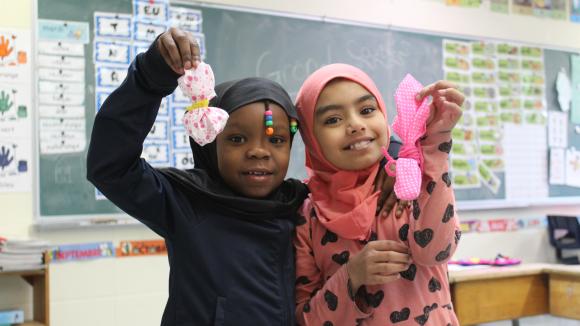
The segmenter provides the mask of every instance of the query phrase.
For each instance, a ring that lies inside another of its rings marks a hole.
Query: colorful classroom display
[[[48,255],[51,262],[57,263],[88,260],[92,260],[104,258],[126,257],[156,255],[167,255],[167,250],[166,245],[164,240],[155,239],[157,240],[121,240],[116,247],[111,241],[102,242],[84,243],[68,244],[60,245],[49,251]]]
[[[150,1],[134,0],[132,4],[133,14],[109,12],[94,12],[94,29],[90,30],[88,23],[39,19],[39,39],[37,73],[38,79],[40,154],[46,156],[86,151],[86,128],[85,103],[93,99],[85,98],[85,62],[89,62],[94,66],[95,82],[94,97],[96,113],[111,92],[122,83],[126,76],[128,66],[136,55],[146,51],[156,36],[173,26],[186,30],[192,33],[200,45],[201,55],[205,57],[205,42],[202,30],[202,12],[194,9],[170,6],[168,1]],[[155,167],[174,167],[185,169],[193,167],[193,160],[186,131],[183,125],[182,118],[186,108],[191,102],[178,88],[174,93],[163,100],[155,123],[145,141],[142,156]],[[84,45],[89,43],[92,38],[93,62],[85,60]],[[98,201],[107,199],[95,188],[95,197]]]
[[[580,1],[576,0],[552,0],[548,1],[544,0],[491,0],[487,1],[477,0],[444,0],[445,4],[451,6],[469,8],[481,8],[485,4],[489,4],[488,8],[493,12],[508,14],[524,15],[559,20],[566,20],[569,16],[570,21],[576,22],[580,22]],[[567,2],[569,2],[569,13],[567,9]]]
[[[173,6],[167,0],[153,1],[135,0],[114,12],[107,12],[104,5],[89,15],[92,24],[81,19],[82,8],[75,8],[72,20],[57,20],[58,12],[51,12],[52,4],[41,0],[35,44],[36,55],[31,55],[32,36],[29,30],[0,29],[0,191],[31,191],[32,178],[30,170],[34,150],[39,154],[39,186],[52,191],[42,192],[39,203],[41,216],[81,216],[85,213],[108,213],[116,211],[98,191],[82,182],[84,161],[94,104],[97,111],[108,96],[124,79],[128,65],[137,54],[146,50],[155,36],[173,25],[192,32],[200,44],[203,57],[207,56],[202,22],[205,14],[208,32],[215,25],[225,27],[223,17],[233,20],[244,30],[257,23],[272,22],[274,31],[264,31],[267,43],[290,37],[276,34],[282,23],[305,30],[307,22],[277,16],[273,21],[267,14],[247,14],[223,9],[201,8],[194,5]],[[458,83],[467,96],[463,118],[454,132],[454,142],[450,158],[451,174],[459,202],[529,198],[551,199],[557,197],[571,197],[580,192],[580,154],[574,146],[577,142],[576,125],[580,125],[579,57],[568,52],[573,62],[564,68],[555,85],[548,78],[554,69],[549,65],[556,51],[516,43],[444,39],[438,36],[374,30],[336,25],[331,27],[360,33],[371,38],[378,32],[401,46],[384,54],[385,74],[394,73],[388,63],[398,63],[396,55],[405,52],[404,44],[433,44],[442,54],[442,60],[434,59],[430,71],[442,66],[444,75],[438,76]],[[190,100],[178,90],[162,101],[157,119],[146,140],[142,155],[154,167],[193,168],[188,136],[182,119]],[[342,61],[365,65],[365,61],[335,44],[329,44],[334,56],[346,54]],[[489,1],[493,8],[508,5],[512,14],[517,1]],[[481,1],[447,1],[449,5],[477,6]],[[552,96],[555,88],[558,94],[559,108],[547,102],[547,96]],[[260,75],[283,79],[277,70],[263,70]],[[378,82],[389,94],[382,94],[387,98],[392,96],[389,84],[379,77]],[[76,196],[70,209],[61,209],[63,199]],[[400,66],[413,67],[415,61],[412,56]],[[316,30],[331,28],[311,21]],[[217,56],[216,45],[210,42],[212,55]],[[572,0],[568,7],[573,15],[576,3]],[[34,131],[37,135],[37,148],[32,148]],[[225,64],[221,69],[229,72],[236,69]],[[37,111],[31,113],[35,94]],[[260,49],[248,57],[260,57]],[[312,55],[321,60],[325,57],[321,53]],[[38,81],[32,81],[33,69]],[[524,182],[529,186],[519,187]]]
[[[526,131],[533,135],[538,130],[545,130],[547,122],[547,112],[545,96],[545,82],[543,52],[541,48],[520,45],[503,42],[462,42],[450,40],[443,40],[443,60],[444,78],[456,83],[466,96],[463,115],[453,133],[454,142],[450,160],[454,186],[458,189],[464,189],[485,187],[495,194],[500,190],[501,182],[496,173],[506,171],[507,152],[503,147],[510,142],[505,139],[509,126],[530,126],[526,128],[517,127],[518,133]],[[547,196],[547,184],[539,185],[544,192],[536,197]],[[536,148],[534,152],[541,152],[543,148]]]
[[[12,192],[31,191],[32,177],[30,165],[33,156],[32,142],[32,130],[33,122],[31,117],[32,95],[30,90],[31,80],[31,34],[29,30],[10,28],[0,28],[0,192]]]
[[[497,173],[505,174],[506,198],[542,198],[548,195],[550,185],[562,185],[580,188],[580,153],[568,143],[570,123],[580,123],[580,103],[572,100],[579,96],[578,80],[580,73],[579,56],[571,56],[572,82],[564,69],[558,73],[556,85],[546,85],[543,48],[505,42],[463,42],[445,39],[442,43],[444,78],[457,83],[466,96],[463,115],[453,132],[454,142],[450,158],[453,184],[457,190],[485,187],[495,194],[499,191],[502,182]],[[554,110],[547,110],[546,87],[554,87],[558,94],[558,107]]]

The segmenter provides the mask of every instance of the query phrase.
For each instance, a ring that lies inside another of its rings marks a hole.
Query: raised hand
[[[198,63],[201,62],[201,58],[199,45],[191,33],[172,27],[158,38],[157,42],[157,46],[166,63],[178,74],[183,74],[186,69],[197,68]]]
[[[425,96],[432,96],[432,102],[430,105],[430,115],[427,121],[427,134],[437,132],[444,132],[451,131],[461,117],[462,113],[461,106],[465,99],[464,95],[459,91],[455,85],[448,81],[441,80],[427,86],[420,91],[416,97],[417,101],[421,101]]]

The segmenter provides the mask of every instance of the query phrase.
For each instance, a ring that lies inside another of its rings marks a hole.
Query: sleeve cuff
[[[177,86],[177,79],[181,76],[172,70],[170,66],[166,63],[157,47],[157,38],[152,43],[147,51],[138,55],[136,59],[136,64],[138,69],[147,81],[149,85],[153,86],[158,90],[167,95],[171,94]]]
[[[442,132],[437,132],[431,133],[425,136],[425,138],[421,141],[421,145],[423,146],[438,145],[442,143],[447,142],[452,139],[451,138],[451,132],[449,131],[446,131]]]
[[[374,308],[365,304],[365,311],[359,308],[358,303],[357,305],[357,300],[360,296],[362,292],[357,290],[357,293],[353,293],[350,280],[347,272],[346,265],[344,265],[339,269],[338,269],[335,275],[337,281],[345,285],[344,288],[346,291],[346,297],[348,297],[354,308],[357,318],[367,318],[371,316],[374,312]],[[366,302],[366,298],[362,301]]]

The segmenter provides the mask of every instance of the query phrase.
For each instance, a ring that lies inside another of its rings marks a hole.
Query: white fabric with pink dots
[[[209,107],[207,102],[217,95],[214,90],[215,84],[215,80],[213,72],[210,65],[201,62],[196,69],[186,70],[184,75],[178,79],[178,84],[184,95],[192,100],[192,105],[188,107],[186,112],[183,118],[183,122],[187,133],[196,143],[202,146],[209,143],[213,142],[219,133],[223,131],[229,116],[227,112],[217,107]]]

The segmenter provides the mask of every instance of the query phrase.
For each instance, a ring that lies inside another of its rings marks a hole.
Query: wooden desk
[[[506,267],[493,267],[449,272],[449,282],[451,286],[451,295],[457,316],[461,325],[468,325],[510,319],[517,325],[517,319],[522,317],[546,314],[575,319],[580,319],[580,265],[571,266],[556,264],[523,264],[518,266]]]
[[[542,272],[545,265],[541,264],[526,264],[517,266],[505,267],[495,267],[454,271],[449,271],[452,298],[455,310],[461,325],[468,325],[501,320],[513,320],[526,316],[544,314],[549,312],[548,287],[548,279]]]
[[[549,274],[549,296],[550,312],[552,315],[574,319],[580,319],[580,266],[552,265],[546,268],[546,270]]]
[[[518,325],[518,318],[549,313],[559,316],[570,318],[580,319],[580,266],[571,266],[548,264],[523,264],[518,266],[504,267],[494,267],[456,271],[450,271],[449,276],[454,307],[461,325],[470,325],[501,320],[513,320],[513,325]]]

